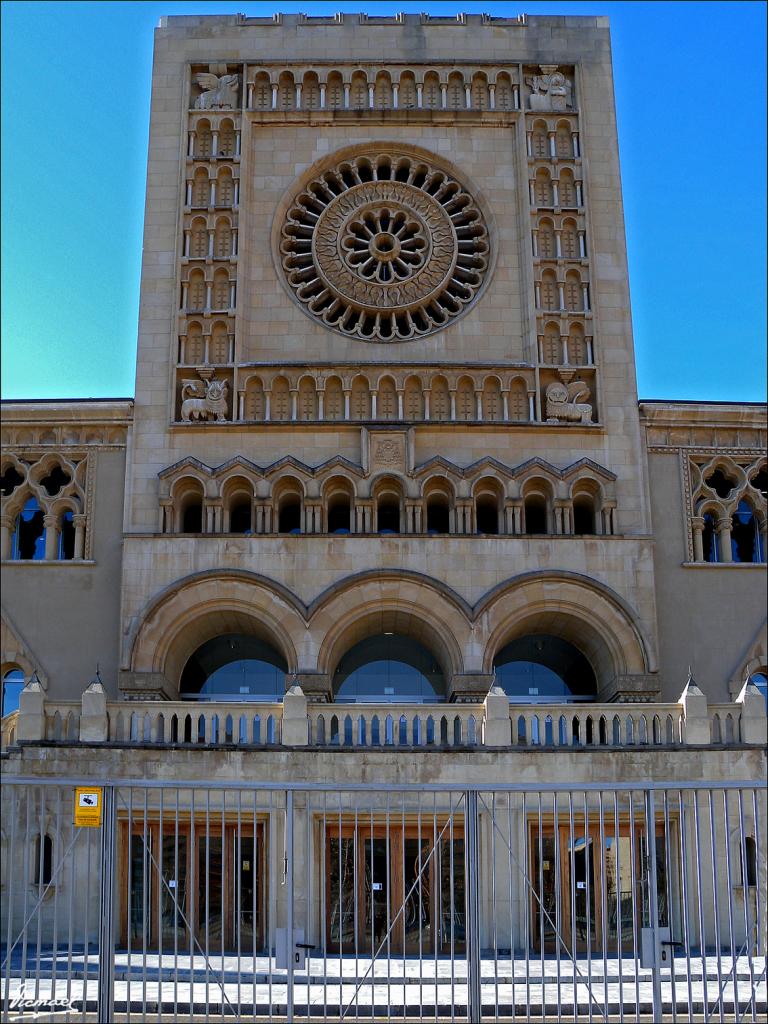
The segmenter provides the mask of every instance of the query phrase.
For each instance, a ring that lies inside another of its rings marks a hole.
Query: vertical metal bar
[[[606,842],[605,821],[605,813],[602,789],[598,794],[599,823],[601,898],[601,939],[603,970],[603,1012],[607,1015],[608,1007],[608,967],[607,944],[608,914],[606,884],[606,872],[605,849]]]
[[[729,938],[731,958],[734,1010],[737,1018],[740,1014],[740,1003],[738,995],[738,972],[737,965],[738,953],[734,931],[733,900],[733,886],[730,835],[730,820],[728,802],[729,793],[724,789],[722,793],[723,801],[725,848],[726,873],[728,902],[727,906]],[[746,899],[747,895],[746,889],[744,893]]]
[[[354,938],[354,960],[355,964],[354,981],[356,986],[359,975],[358,957],[359,953],[359,936],[360,930],[359,921],[360,909],[358,905],[358,895],[361,889],[365,888],[364,877],[361,885],[357,875],[359,858],[358,813],[358,794],[353,794],[351,798],[354,806],[353,823],[353,916]],[[359,998],[355,996],[355,1021],[359,1020]]]
[[[312,793],[307,792],[305,796],[305,813],[306,853],[305,862],[307,874],[307,902],[305,943],[314,942],[311,938],[314,901],[313,888],[312,842],[313,834]],[[307,958],[306,1001],[307,1010],[306,1015],[309,1019],[311,1012],[310,983],[312,976],[312,964],[310,955],[311,951],[306,949]]]
[[[210,905],[210,789],[206,789],[205,794],[206,799],[205,814],[205,912],[204,916],[205,928],[205,1021],[208,1022],[210,1018],[210,958],[209,935]]]
[[[178,929],[177,924],[179,915],[177,909],[179,897],[179,882],[180,878],[179,867],[179,787],[175,787],[174,827],[174,911],[173,929],[174,941],[174,992],[173,996],[174,1002],[174,1019],[178,1019],[179,972],[178,959]],[[192,1003],[193,989],[193,973],[190,969],[189,985],[190,1001]],[[189,881],[185,867],[184,891],[188,893],[188,885]],[[184,915],[188,920],[189,907],[187,902]]]
[[[92,881],[91,851],[93,830],[89,827],[86,831],[86,859],[84,907],[84,952],[83,975],[83,1009],[87,1004],[87,999],[89,967],[89,956],[90,892]]]
[[[161,1024],[162,1016],[162,976],[163,954],[163,920],[162,907],[163,893],[165,881],[164,876],[163,812],[164,790],[161,786],[159,793],[157,867],[157,1014],[158,1024]]]
[[[275,934],[276,916],[276,884],[277,868],[276,831],[273,797],[273,791],[269,790],[269,841],[270,845],[269,896],[268,937],[268,983],[269,1021],[273,1022],[273,938]]]
[[[559,850],[559,817],[558,796],[557,792],[553,790],[553,847],[554,851],[555,895],[554,921],[555,930],[556,989],[557,1011],[557,1019],[559,1023],[562,1019],[561,958],[562,909],[561,904],[561,868]]]
[[[251,946],[251,995],[252,1013],[256,1016],[256,924],[258,920],[262,928],[264,923],[261,909],[264,904],[263,880],[269,876],[266,867],[258,868],[266,862],[266,852],[264,848],[263,830],[262,832],[261,847],[262,855],[259,859],[259,845],[257,817],[258,795],[255,789],[252,794],[253,798],[253,807],[251,819],[253,823],[252,863],[253,877],[251,883],[253,922]]]
[[[146,1023],[147,1005],[147,908],[151,890],[151,881],[148,828],[148,790],[144,788],[144,795],[142,833],[142,1021]]]
[[[22,846],[23,864],[23,901],[21,921],[23,922],[23,930],[20,969],[20,984],[22,989],[26,987],[27,965],[28,921],[28,911],[27,907],[28,893],[31,886],[30,873],[30,864],[34,865],[35,857],[34,842],[31,843],[31,805],[34,798],[34,787],[27,787],[25,796],[26,800],[25,833]],[[7,954],[10,960],[10,953]]]
[[[131,1013],[132,975],[132,907],[133,902],[132,895],[132,869],[133,831],[133,788],[131,785],[128,790],[127,848],[126,889],[126,971],[127,1017],[130,1021]]]
[[[243,848],[242,825],[242,790],[237,790],[236,820],[234,849],[233,854],[233,869],[235,885],[235,932],[237,975],[237,1011],[238,1017],[242,1017],[241,971],[242,971],[241,956],[242,888],[242,858]]]
[[[693,1000],[691,959],[690,955],[691,945],[690,931],[688,875],[689,867],[687,851],[687,817],[685,803],[682,790],[678,790],[678,815],[680,839],[680,863],[682,914],[683,938],[686,960],[686,971],[688,1010],[689,1019],[693,1018]]]
[[[115,868],[114,861],[116,849],[115,836],[116,821],[114,788],[111,784],[103,788],[102,806],[100,919],[98,949],[98,987],[97,1018],[100,1024],[111,1024],[114,1018],[114,924]]]
[[[455,876],[454,839],[454,809],[453,792],[449,796],[449,835],[450,839],[449,856],[449,933],[450,957],[451,1024],[455,1021],[455,1009],[456,1003],[455,999],[456,977],[455,946],[455,934],[454,930],[455,914]],[[466,857],[464,857],[465,888],[466,892]]]
[[[16,841],[16,834],[17,818],[19,814],[18,798],[18,786],[9,783],[10,793],[10,810],[11,816],[10,841],[7,850],[6,863],[0,867],[6,871],[6,881],[8,893],[7,905],[6,954],[3,1008],[3,1021],[8,1021],[9,1013],[11,974],[11,955],[14,897],[16,872],[13,867],[17,852]],[[26,856],[22,848],[22,857]]]
[[[442,907],[441,902],[441,873],[438,855],[437,822],[437,793],[433,791],[433,805],[432,809],[433,827],[432,866],[434,881],[429,888],[432,895],[432,905],[429,911],[432,924],[431,930],[433,946],[434,994],[434,1005],[435,1021],[438,1022],[438,948],[440,941]]]
[[[515,975],[515,942],[513,909],[514,905],[512,845],[512,793],[507,791],[507,810],[508,842],[507,853],[508,863],[507,867],[508,881],[509,915],[510,966],[511,976],[511,994],[512,1014],[513,1020],[516,1014]]]
[[[37,787],[38,795],[38,835],[37,886],[37,909],[33,912],[36,916],[35,965],[34,999],[38,1000],[40,992],[40,979],[43,906],[42,902],[46,884],[45,877],[45,840],[46,836],[45,825],[47,799],[46,786],[41,785]]]
[[[637,913],[637,889],[638,877],[635,820],[635,796],[634,791],[630,790],[628,795],[629,803],[630,847],[631,885],[632,897],[631,901],[632,913],[632,940],[634,967],[635,1011],[636,1020],[640,1021],[640,986],[638,948],[639,931]]]
[[[231,881],[229,877],[226,816],[226,790],[221,790],[221,824],[220,859],[221,926],[220,931],[221,935],[220,952],[221,957],[220,974],[221,1001],[220,1008],[220,1015],[224,1017],[225,967],[225,940],[230,937],[226,936],[227,926],[227,899],[231,892]],[[226,729],[226,719],[224,725]]]
[[[577,933],[576,929],[575,876],[575,822],[573,798],[573,792],[568,792],[569,820],[569,829],[567,855],[567,866],[569,877],[571,949],[572,965],[573,1006],[573,1015],[575,1021],[578,1015],[578,996],[576,956],[577,952],[576,945]]]
[[[466,872],[465,887],[467,907],[466,935],[467,939],[468,1012],[468,1024],[477,1024],[482,1020],[480,962],[479,907],[479,869],[477,792],[468,789],[464,794],[465,808],[465,832]]]
[[[195,935],[197,928],[197,916],[199,914],[198,887],[199,883],[198,879],[199,869],[196,832],[195,787],[190,787],[190,832],[188,860],[190,866],[188,882],[189,899],[188,908],[189,930],[190,995],[189,1016],[190,1023],[194,1018],[194,983],[195,979],[194,960],[194,953]]]
[[[523,790],[522,797],[523,862],[523,872],[524,927],[525,973],[525,990],[526,1022],[530,1022],[531,995],[530,990],[530,950],[531,944],[532,918],[535,911],[528,888],[525,883],[529,876],[530,868],[530,855],[528,839],[529,832],[528,827],[526,799],[526,794]]]
[[[538,862],[538,869],[536,881],[538,885],[538,900],[540,963],[541,1004],[541,1012],[542,1020],[544,1020],[546,999],[545,970],[544,942],[545,928],[544,899],[544,873],[542,795],[541,790],[537,794],[537,810],[538,832],[537,840]]]
[[[423,911],[422,896],[422,826],[421,803],[421,792],[417,791],[416,795],[417,805],[417,865],[418,905],[418,936],[419,958],[418,978],[419,998],[419,1018],[423,1020],[423,989],[422,985],[424,964],[422,934]]]
[[[593,1019],[593,1001],[591,997],[592,957],[592,951],[591,930],[592,926],[591,903],[591,877],[592,851],[590,847],[588,797],[586,789],[583,795],[584,829],[585,868],[586,918],[587,970],[587,976],[590,981],[590,991],[588,995],[588,1017],[590,1024]]]
[[[702,862],[701,857],[702,853],[701,844],[699,803],[698,798],[698,791],[694,789],[693,794],[694,826],[696,863],[697,878],[696,882],[699,940],[702,974],[703,1000],[707,1016],[709,1011],[708,988],[706,953],[706,930],[705,925],[702,880],[703,882]]]
[[[762,905],[764,899],[762,895],[759,875],[760,865],[765,859],[765,853],[762,848],[759,814],[757,799],[757,789],[752,789],[752,804],[756,867],[758,875],[755,888],[756,908],[755,916],[756,922],[756,941],[755,956],[765,955],[765,929],[761,924],[765,911]]]
[[[375,966],[374,962],[375,954],[375,915],[374,842],[374,837],[373,806],[371,802],[369,809],[369,830],[370,868],[371,890],[370,897],[371,901],[370,916],[370,954],[372,963],[371,970],[371,1006],[373,1007],[375,1000]]]
[[[330,859],[329,836],[327,822],[327,790],[323,790],[323,820],[321,836],[321,913],[320,917],[321,925],[325,930],[322,936],[323,952],[323,1019],[326,1023],[328,1019],[328,949],[330,934],[330,930],[327,926],[329,908],[327,907],[328,885],[326,879],[330,874],[330,864],[326,866],[326,849],[328,845],[328,855]]]
[[[746,853],[746,839],[743,800],[743,791],[739,788],[738,793],[739,827],[740,843],[740,862],[744,908],[745,945],[750,982],[750,1002],[753,1022],[756,1019],[756,997],[754,968],[752,954],[752,938],[748,873]]]
[[[659,928],[658,909],[657,874],[657,865],[655,835],[655,794],[653,788],[645,791],[645,810],[647,853],[647,859],[649,874],[649,922],[653,932],[654,948],[658,950],[659,939],[658,934]],[[660,966],[655,954],[652,976],[653,1021],[662,1021],[662,1002],[660,972]]]
[[[721,1024],[725,1021],[722,985],[723,972],[722,967],[722,953],[717,867],[713,795],[711,789],[707,793],[707,803],[708,807],[712,876],[716,952],[719,1013]]]
[[[385,835],[386,867],[387,875],[385,888],[386,894],[386,916],[387,970],[387,1021],[391,1022],[392,1009],[391,986],[391,902],[392,863],[390,828],[390,792],[386,792]]]
[[[672,881],[673,876],[671,856],[670,825],[668,791],[663,790],[663,810],[664,830],[663,835],[665,862],[666,894],[667,919],[670,931],[670,938],[671,942],[676,942],[676,932],[673,912]],[[672,1008],[672,1021],[677,1022],[677,1005],[675,945],[671,945],[669,949],[670,961],[670,977]]]
[[[55,1000],[56,994],[58,967],[58,908],[61,885],[57,881],[53,888],[52,954],[51,961],[51,998]],[[59,856],[63,857],[64,848],[62,824],[62,787],[56,786],[56,828],[55,835],[60,843]],[[58,876],[61,865],[54,864],[54,876]],[[56,852],[55,844],[53,852]]]
[[[293,990],[295,945],[293,937],[294,931],[294,888],[293,839],[293,800],[294,794],[292,789],[287,789],[286,794],[286,816],[285,820],[286,834],[286,840],[285,844],[286,854],[287,918],[287,937],[286,942],[288,955],[287,960],[287,1019],[291,1022],[294,1018],[294,995]]]
[[[623,1024],[624,1018],[623,971],[623,934],[621,892],[621,859],[619,799],[618,792],[614,790],[614,838],[615,860],[615,871],[617,887],[616,896],[616,910],[617,934],[616,951],[618,971],[619,1024]]]

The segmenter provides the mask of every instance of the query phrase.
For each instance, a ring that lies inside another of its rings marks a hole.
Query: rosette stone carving
[[[467,190],[447,171],[410,156],[379,154],[342,162],[310,182],[294,201],[282,225],[280,247],[282,263],[289,286],[310,315],[344,334],[375,341],[408,340],[445,327],[473,301],[485,282],[490,249],[487,229],[480,210]]]

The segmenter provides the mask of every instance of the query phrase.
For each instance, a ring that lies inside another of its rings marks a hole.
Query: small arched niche
[[[208,701],[265,701],[282,700],[285,690],[286,662],[282,655],[267,641],[253,635],[231,633],[215,637],[202,644],[188,659],[181,674],[180,687],[180,699],[185,700]]]
[[[597,692],[596,676],[590,662],[576,646],[563,638],[550,634],[542,633],[524,635],[506,644],[496,656],[493,663],[496,682],[514,703],[556,702],[561,703],[595,700]]]
[[[422,644],[410,636],[387,631],[362,639],[343,655],[334,672],[332,682],[335,701],[345,703],[401,703],[406,702],[424,703],[445,701],[446,685],[443,671],[434,655]]]

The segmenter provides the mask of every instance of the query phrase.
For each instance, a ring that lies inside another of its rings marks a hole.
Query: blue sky
[[[462,10],[498,14],[608,14],[611,24],[640,397],[722,400],[765,400],[765,56],[766,6],[762,3],[579,3],[408,3],[286,3],[148,2],[2,3],[2,392],[4,397],[88,397],[133,395],[153,31],[162,14],[359,11],[455,13]]]

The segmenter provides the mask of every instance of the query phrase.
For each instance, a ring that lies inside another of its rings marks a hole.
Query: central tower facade
[[[120,686],[126,697],[178,699],[191,657],[219,636],[248,636],[275,651],[289,678],[313,701],[336,700],[345,656],[356,644],[389,634],[430,651],[450,702],[483,699],[510,646],[561,678],[586,659],[572,696],[651,701],[667,688],[657,673],[654,587],[645,458],[638,416],[607,19],[402,15],[392,18],[342,14],[332,17],[178,17],[163,19],[156,38],[135,412],[126,497]],[[533,685],[509,696],[536,699]]]

